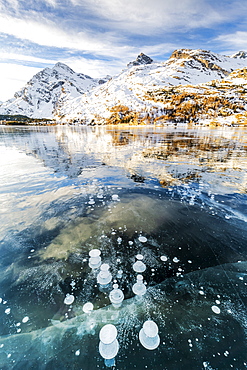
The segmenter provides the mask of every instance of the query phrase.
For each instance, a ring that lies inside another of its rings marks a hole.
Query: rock
[[[127,66],[129,67],[141,65],[150,64],[153,62],[153,59],[152,59],[148,56],[143,53],[142,53],[138,55],[135,61],[128,63]]]

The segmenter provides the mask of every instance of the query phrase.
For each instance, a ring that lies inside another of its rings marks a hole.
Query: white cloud
[[[72,49],[100,56],[116,57],[133,56],[134,49],[131,45],[130,37],[134,32],[143,36],[165,35],[169,32],[175,32],[200,27],[208,27],[223,20],[227,17],[210,5],[208,0],[186,0],[174,2],[174,0],[92,0],[71,0],[71,6],[64,0],[42,0],[56,9],[60,6],[61,10],[65,17],[57,19],[55,13],[44,14],[23,8],[17,12],[12,13],[7,9],[2,7],[0,15],[0,32],[44,46]],[[7,0],[14,6],[19,1],[15,0]]]
[[[27,62],[31,62],[43,64],[54,64],[57,62],[56,60],[40,58],[22,54],[10,52],[0,51],[0,62],[1,60],[4,62],[10,60],[14,60],[15,62],[20,61]]]
[[[45,2],[46,3],[51,6],[55,8],[57,5],[58,7],[58,4],[56,0],[44,0]]]
[[[12,9],[16,11],[19,7],[19,5],[18,0],[6,0],[7,5],[8,9]],[[4,3],[2,3],[1,5],[0,3],[0,8],[1,10],[4,9]]]
[[[216,38],[216,41],[224,44],[230,50],[235,50],[237,51],[241,49],[242,50],[247,50],[247,32],[241,31],[237,31],[237,32],[230,34],[220,35],[220,36]]]
[[[71,58],[61,59],[61,63],[62,62],[66,64],[70,67],[76,72],[78,73],[82,73],[90,76],[90,77],[97,78],[105,77],[106,75],[110,75],[112,76],[117,74],[121,72],[121,71],[125,66],[125,64],[121,61],[108,61],[93,59],[88,59],[80,57],[76,57]]]
[[[221,12],[217,10],[205,0],[185,0],[181,1],[167,0],[133,0],[129,1],[121,0],[71,0],[72,4],[74,5],[87,7],[91,12],[108,21],[113,28],[138,33],[145,35],[150,35],[154,32],[161,33],[165,33],[165,31],[176,31],[179,29],[188,29],[196,27],[207,27],[222,21],[224,17]]]
[[[40,71],[40,68],[22,66],[14,63],[0,63],[0,79],[1,83],[0,88],[0,101],[5,101],[13,97],[14,93],[24,86],[36,73]]]
[[[39,45],[50,47],[65,48],[91,53],[96,55],[121,56],[132,52],[132,48],[133,47],[121,44],[121,40],[112,33],[104,33],[84,31],[77,32],[70,30],[63,29],[55,23],[41,17],[39,21],[34,19],[16,18],[18,17],[0,15],[0,32],[12,35],[18,38],[30,41]]]
[[[164,54],[168,54],[174,51],[175,49],[184,47],[184,45],[179,46],[178,44],[172,43],[163,43],[159,44],[144,46],[142,46],[140,52],[143,52],[148,55],[152,57],[152,58],[156,56],[163,56]]]

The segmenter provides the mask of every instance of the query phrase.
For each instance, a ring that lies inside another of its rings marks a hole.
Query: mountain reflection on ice
[[[22,129],[2,128],[0,151],[10,155],[3,158],[0,193],[4,211],[1,218],[0,315],[0,369],[87,369],[106,368],[98,350],[99,332],[103,325],[111,323],[117,327],[120,347],[116,360],[116,369],[166,369],[171,370],[190,369],[245,369],[247,365],[246,353],[247,347],[246,304],[247,295],[246,250],[247,231],[246,220],[246,149],[242,130],[222,130],[217,137],[215,131],[169,131],[158,129],[132,129],[121,131],[108,128],[38,128]],[[108,263],[114,280],[124,292],[125,299],[120,309],[113,309],[108,296],[112,286],[106,291],[99,289],[95,274],[88,265],[89,251],[95,248],[101,249],[102,263]],[[154,351],[145,350],[139,343],[138,334],[145,320],[155,320],[159,328],[160,346]],[[135,299],[132,288],[137,278],[132,266],[140,253],[147,268],[143,273],[147,288],[146,294],[140,299]],[[73,294],[75,300],[71,307],[64,304],[65,294]],[[84,314],[83,307],[86,302],[93,303],[94,311]]]

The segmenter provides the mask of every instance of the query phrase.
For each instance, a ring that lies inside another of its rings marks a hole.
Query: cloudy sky
[[[170,55],[172,51],[178,48],[199,48],[229,55],[240,50],[247,50],[247,2],[243,0],[91,0],[0,0],[0,102],[9,99],[19,89],[36,73],[46,67],[51,67],[58,61],[65,63],[77,72],[85,73],[93,77],[101,77],[107,74],[113,75],[119,73],[129,61],[134,60],[139,53],[143,52],[156,60],[166,60]]]

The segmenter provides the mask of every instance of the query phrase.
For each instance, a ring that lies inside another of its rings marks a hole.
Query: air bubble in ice
[[[74,302],[75,298],[74,295],[69,294],[67,293],[65,298],[64,299],[64,304],[69,305],[70,305]]]
[[[89,259],[89,267],[93,269],[96,269],[100,267],[101,263],[101,259],[100,254],[101,256],[101,251],[98,249],[92,249],[89,253],[90,258]]]
[[[113,286],[113,290],[111,292],[110,291],[109,298],[114,308],[119,308],[121,306],[124,299],[124,295],[122,291],[118,288],[118,284],[114,284]]]
[[[73,290],[75,288],[76,284],[74,280],[73,279],[71,283],[70,284],[70,285],[72,288]]]
[[[166,262],[168,259],[168,257],[164,255],[163,255],[160,257],[161,261]]]
[[[133,285],[132,290],[133,291],[135,295],[140,297],[146,293],[146,287],[143,282],[143,276],[139,274],[137,276],[137,282]]]
[[[109,284],[111,282],[112,278],[112,276],[110,272],[109,271],[109,264],[102,264],[100,268],[100,271],[98,275],[97,276],[97,281],[101,286],[105,286]]]
[[[104,344],[110,344],[116,339],[117,335],[117,330],[115,326],[111,324],[105,324],[100,331],[99,335],[100,341]]]
[[[139,334],[139,339],[144,348],[148,349],[149,350],[153,350],[157,348],[159,346],[160,342],[160,338],[158,334],[158,328],[157,324],[153,321],[152,320],[148,320],[144,322],[143,327],[140,331]]]
[[[119,348],[119,344],[117,339],[117,330],[115,326],[111,324],[107,324],[100,330],[99,337],[100,338],[99,349],[100,354],[105,360],[105,365],[108,367],[113,366],[111,365],[116,363],[114,359],[118,352]]]
[[[144,255],[138,254],[137,253],[136,257],[138,261],[135,262],[132,267],[135,272],[140,273],[144,272],[146,269],[146,265],[142,262],[143,256]]]
[[[211,307],[211,308],[214,313],[219,314],[220,314],[221,311],[219,307],[214,305]]]
[[[27,323],[29,321],[29,317],[27,316],[25,316],[22,320],[23,323]]]
[[[142,259],[144,258],[142,254],[137,254],[136,257],[136,259],[140,260],[144,260]]]
[[[123,275],[123,270],[119,269],[121,270],[118,270],[116,277],[119,279],[121,279]]]
[[[138,238],[140,242],[145,243],[143,242],[147,242],[147,238],[143,236],[139,236],[139,238]]]
[[[84,304],[82,309],[84,309],[82,310],[86,313],[89,313],[94,310],[92,309],[94,308],[92,303],[90,302],[88,302]]]

